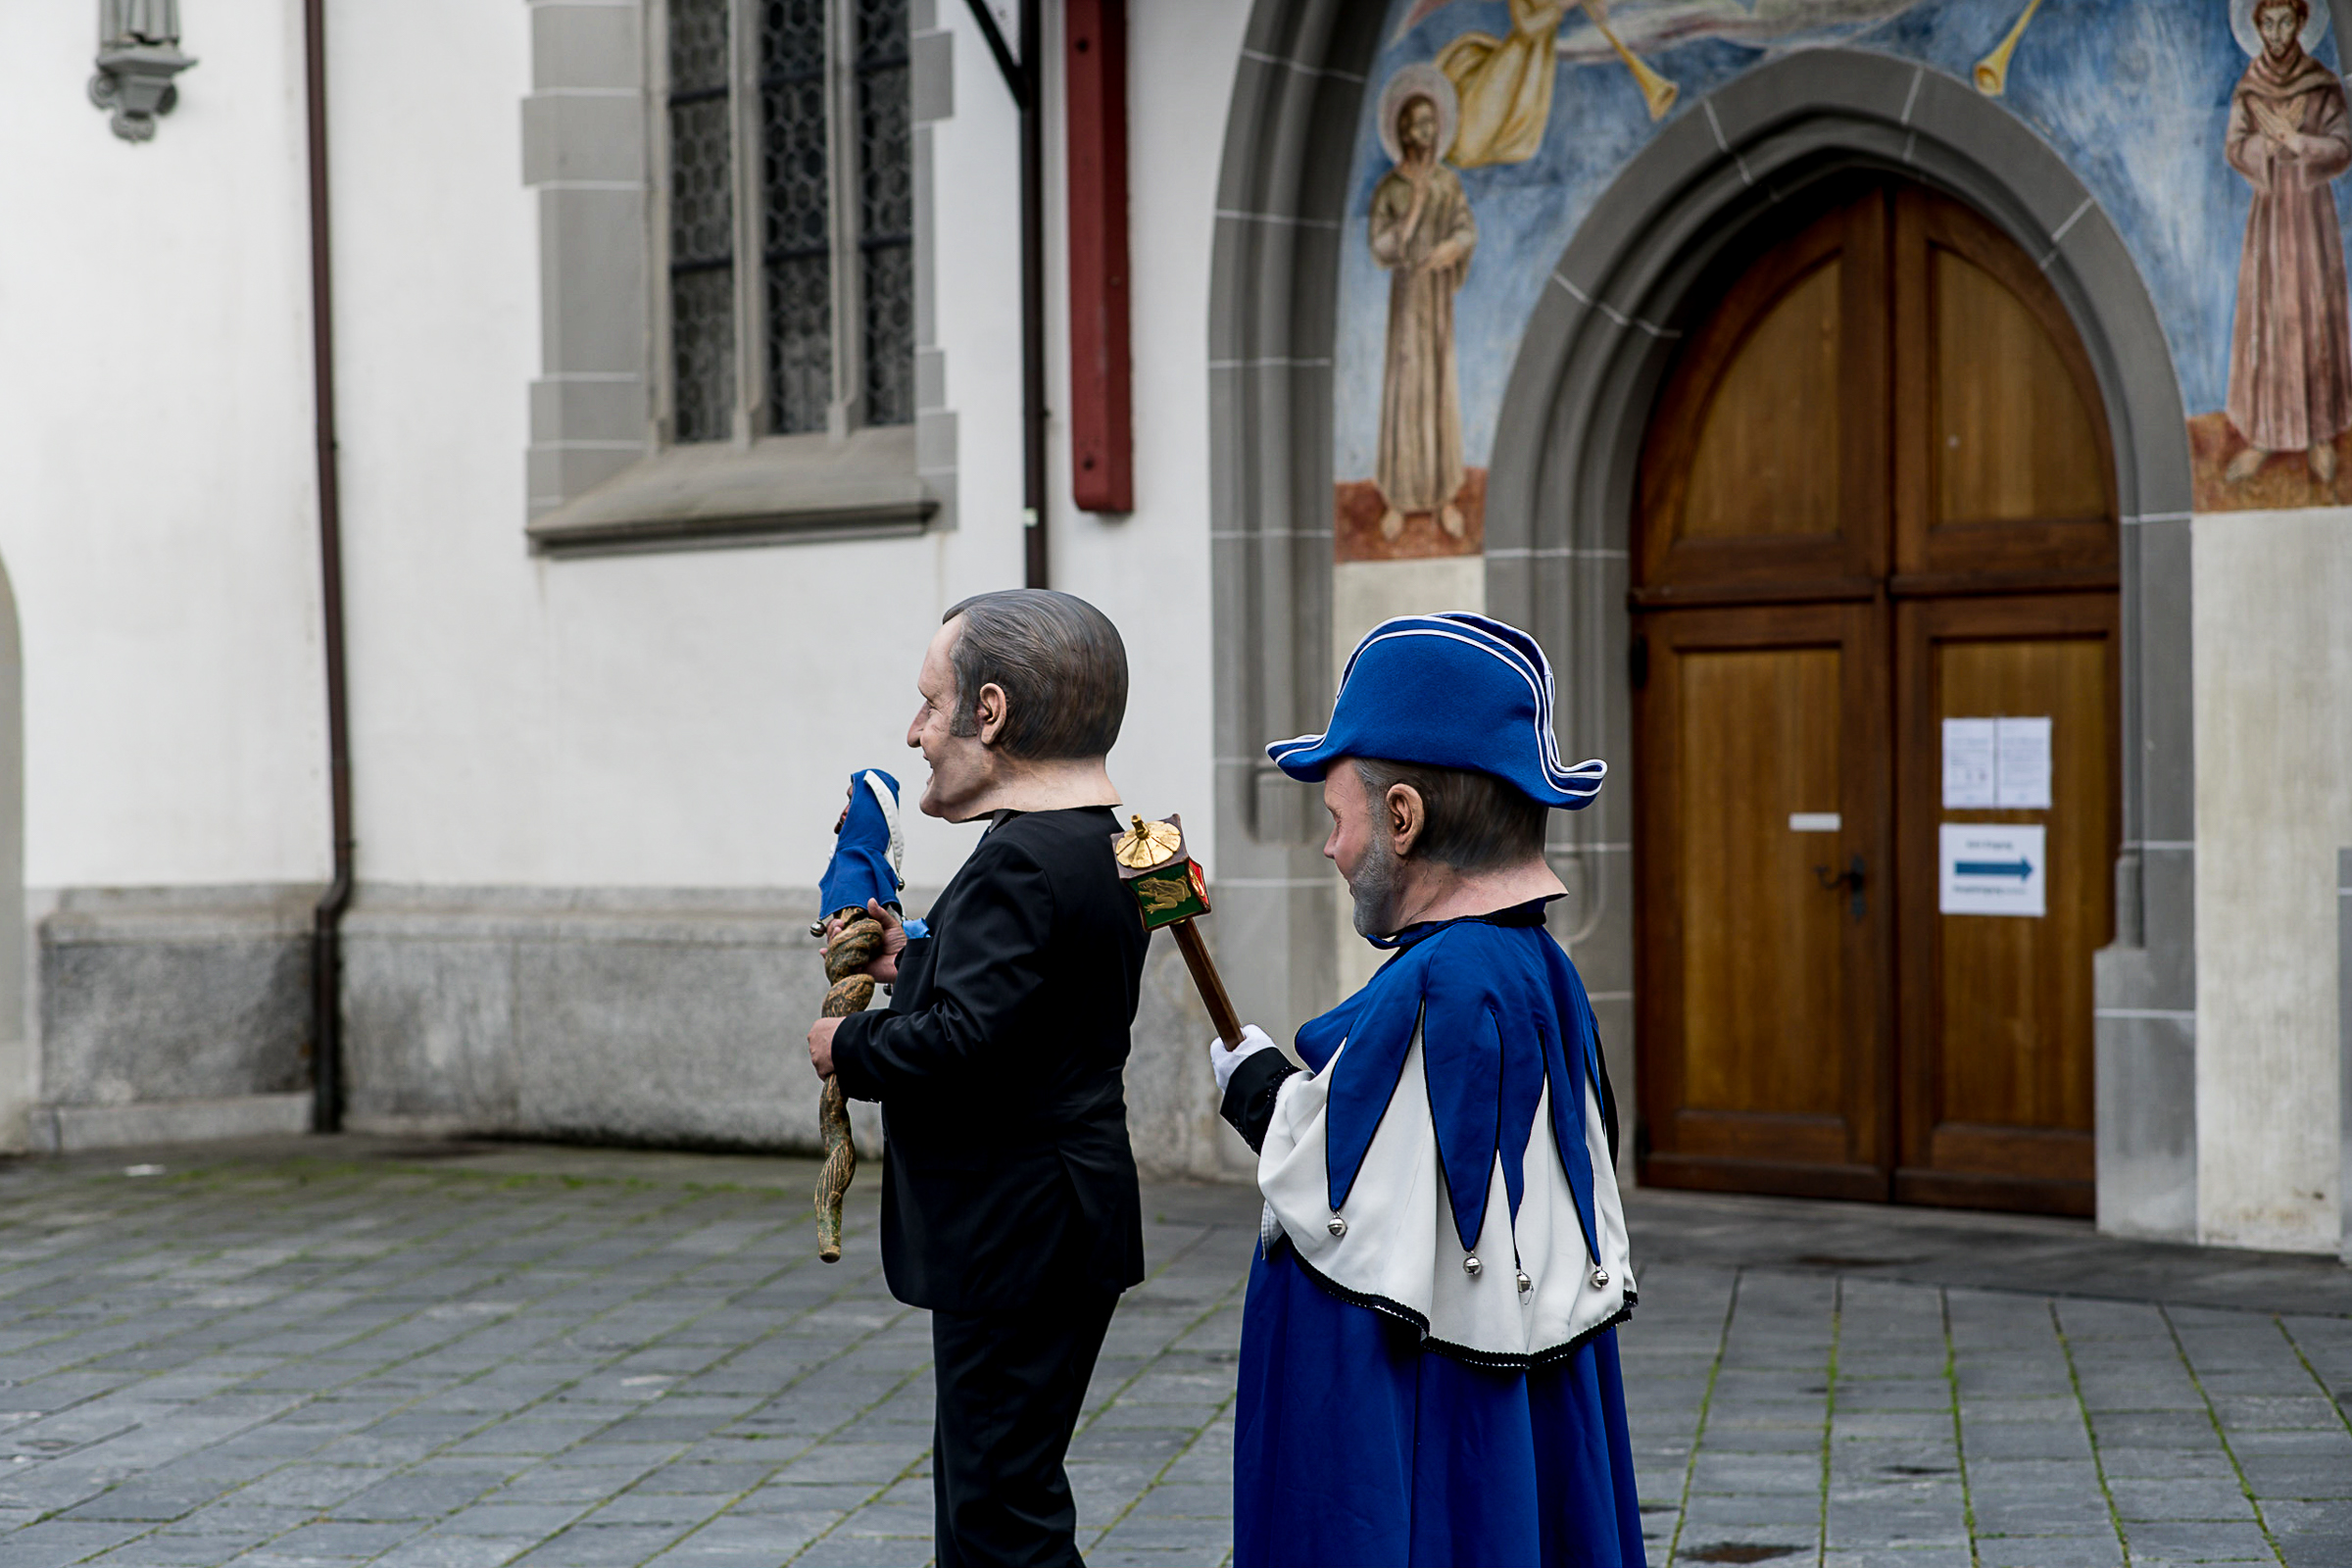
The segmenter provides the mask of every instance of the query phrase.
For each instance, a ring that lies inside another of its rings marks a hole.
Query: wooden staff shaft
[[[1218,971],[1194,919],[1186,918],[1172,923],[1171,928],[1189,970],[1221,1040],[1229,1047],[1238,1047],[1242,1038],[1243,1026],[1226,991]]]

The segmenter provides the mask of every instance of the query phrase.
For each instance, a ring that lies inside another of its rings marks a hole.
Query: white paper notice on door
[[[2003,808],[2048,809],[2052,804],[2052,719],[2047,716],[1998,718],[1995,722],[1996,781],[1996,806]]]
[[[2051,766],[2052,719],[2047,716],[1945,718],[1942,722],[1942,806],[1947,809],[1991,808],[2048,809],[2051,806]]]
[[[1997,799],[1997,768],[1996,720],[1988,718],[1945,718],[1942,722],[1942,804],[1946,809],[1995,807]]]
[[[2046,913],[2045,830],[2041,825],[1987,823],[1941,823],[1939,830],[1939,912],[1946,914],[2043,917]]]

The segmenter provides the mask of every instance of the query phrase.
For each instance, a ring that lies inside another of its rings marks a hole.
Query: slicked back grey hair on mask
[[[1542,855],[1549,808],[1499,777],[1480,771],[1356,758],[1354,763],[1375,812],[1395,784],[1408,785],[1422,798],[1425,825],[1405,858],[1435,860],[1463,872],[1482,872],[1519,863]]]
[[[1026,760],[1080,759],[1106,755],[1120,734],[1129,686],[1127,659],[1119,632],[1102,612],[1078,597],[1054,590],[1018,589],[977,595],[949,609],[942,624],[963,618],[951,658],[957,683],[951,733],[967,737],[977,732],[976,705],[982,688],[993,683],[1005,693],[1007,715],[994,745],[1009,757]]]

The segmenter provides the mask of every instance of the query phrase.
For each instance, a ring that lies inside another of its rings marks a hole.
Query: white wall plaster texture
[[[920,649],[956,598],[1021,580],[1016,119],[985,45],[961,6],[939,8],[955,38],[955,117],[935,126],[939,333],[958,433],[959,528],[913,539],[545,562],[522,552],[524,388],[538,368],[535,224],[517,162],[516,104],[529,87],[528,16],[438,0],[431,23],[345,6],[335,16],[336,203],[362,875],[376,882],[454,885],[760,886],[812,883],[828,853],[834,808],[852,765],[885,765],[918,791],[926,770],[903,745]],[[1214,172],[1212,127],[1222,125],[1245,7],[1236,0],[1172,19],[1143,7],[1136,21],[1134,93],[1139,513],[1123,520],[1073,516],[1058,420],[1052,466],[1054,582],[1102,606],[1129,638],[1136,689],[1112,774],[1151,810],[1190,809],[1199,850],[1210,851],[1204,321]],[[936,887],[962,861],[974,833],[909,813],[907,879]],[[1048,239],[1052,299],[1062,299],[1064,240],[1057,223]],[[1066,375],[1066,340],[1055,321],[1048,356],[1057,380]],[[432,94],[433,114],[414,113],[419,82]]]
[[[27,879],[33,886],[249,882],[323,877],[328,857],[311,437],[309,301],[299,8],[285,4],[202,7],[186,44],[202,63],[181,78],[179,104],[147,145],[125,144],[85,97],[95,44],[95,8],[86,4],[0,6],[0,143],[19,151],[0,165],[0,200],[11,241],[0,249],[0,549],[21,612],[25,688]]]
[[[2197,863],[2199,1235],[2206,1243],[2334,1252],[2339,1237],[2338,996],[2335,910],[2336,849],[2352,841],[2352,509],[2199,514],[2192,524]]]
[[[1072,500],[1066,282],[1049,291],[1049,461],[1055,583],[1094,601],[1119,624],[1129,647],[1132,680],[1129,714],[1112,771],[1134,809],[1152,816],[1183,812],[1190,852],[1214,870],[1212,638],[1209,535],[1207,322],[1219,151],[1250,9],[1245,0],[1129,5],[1130,265],[1136,513],[1124,517],[1078,513]],[[1054,278],[1064,278],[1067,253],[1065,138],[1055,133],[1046,140],[1047,250]],[[985,51],[966,11],[942,2],[967,30],[956,42],[958,61]],[[1059,8],[1046,7],[1053,60],[1062,59]],[[1059,123],[1061,73],[1055,67],[1050,123]]]

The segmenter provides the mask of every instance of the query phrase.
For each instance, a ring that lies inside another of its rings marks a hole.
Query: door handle
[[[1817,865],[1812,868],[1819,884],[1825,890],[1834,890],[1843,886],[1850,889],[1850,906],[1852,917],[1858,924],[1866,916],[1866,901],[1864,891],[1866,880],[1866,864],[1864,857],[1855,854],[1851,858],[1848,870],[1833,876],[1828,865]]]

